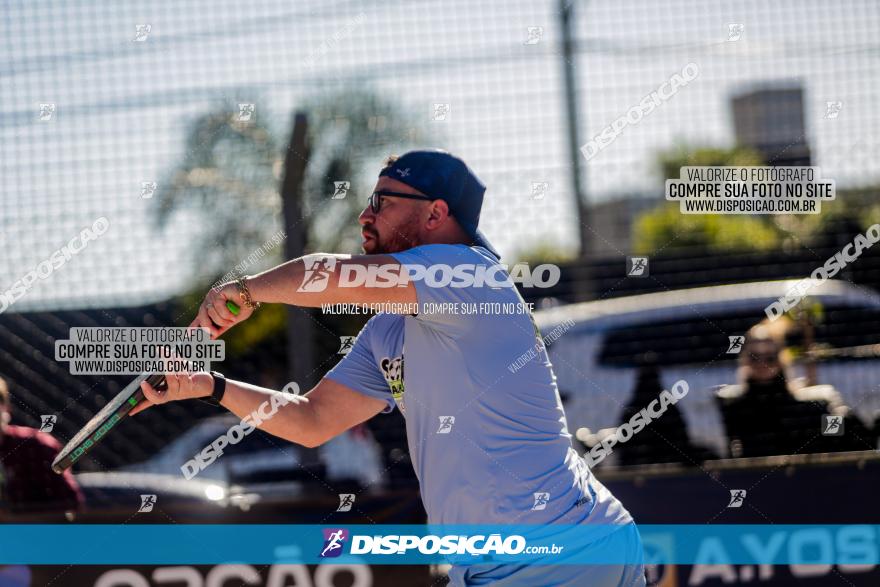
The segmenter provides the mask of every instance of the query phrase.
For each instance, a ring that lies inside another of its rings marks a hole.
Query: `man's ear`
[[[0,413],[0,421],[4,425],[8,425],[11,420],[11,413],[9,409],[4,407]]]
[[[427,223],[427,228],[432,229],[436,229],[443,225],[445,221],[449,216],[449,211],[448,204],[443,200],[438,199],[431,202],[430,207],[429,215]]]

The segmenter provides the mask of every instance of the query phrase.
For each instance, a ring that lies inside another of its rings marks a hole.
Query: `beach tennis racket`
[[[163,390],[167,388],[164,374],[158,373],[142,373],[106,404],[63,448],[52,463],[52,468],[56,473],[61,474],[86,454],[124,419],[134,407],[138,406],[146,399],[140,384],[146,380],[155,390]],[[231,301],[227,301],[226,306],[236,316],[239,312],[239,307]]]

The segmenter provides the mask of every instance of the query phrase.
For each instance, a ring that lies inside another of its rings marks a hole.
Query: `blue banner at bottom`
[[[617,565],[626,564],[738,565],[877,565],[880,561],[880,525],[675,525],[579,526],[371,525],[324,526],[316,525],[173,525],[0,525],[0,564],[142,565],[247,563],[252,564],[302,564],[333,563],[385,565],[457,564]]]

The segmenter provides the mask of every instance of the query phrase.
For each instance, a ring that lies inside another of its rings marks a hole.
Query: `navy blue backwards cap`
[[[488,241],[478,227],[483,198],[486,187],[462,160],[443,150],[415,150],[406,153],[380,172],[379,177],[387,176],[406,184],[434,200],[441,199],[446,202],[452,215],[477,246],[484,247],[500,260],[500,255]]]

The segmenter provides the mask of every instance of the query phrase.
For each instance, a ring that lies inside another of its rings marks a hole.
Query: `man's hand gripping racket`
[[[52,469],[60,475],[86,454],[124,418],[142,411],[153,405],[175,400],[210,396],[212,387],[211,376],[206,373],[142,373],[104,406],[62,449],[52,464]],[[212,339],[216,339],[234,325],[248,318],[254,310],[248,308],[241,308],[231,300],[228,292],[211,290],[190,327],[202,327],[210,330]]]

